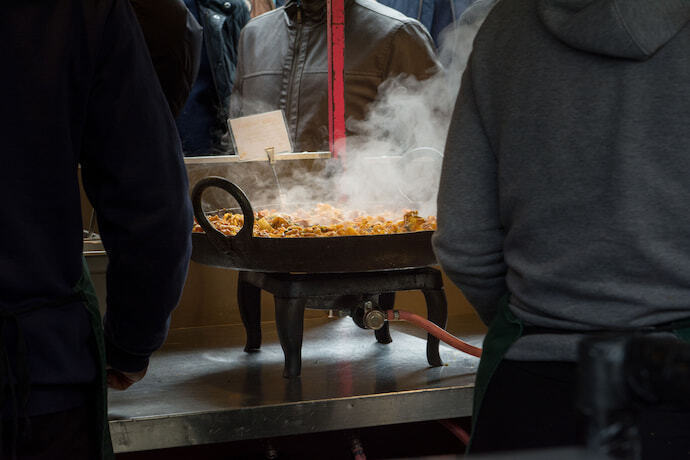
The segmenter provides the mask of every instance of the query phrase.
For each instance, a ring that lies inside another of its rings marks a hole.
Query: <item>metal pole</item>
[[[327,0],[327,35],[328,57],[328,108],[329,130],[329,147],[335,158],[344,157],[346,144],[345,120],[344,75],[345,27],[345,17],[344,0]]]

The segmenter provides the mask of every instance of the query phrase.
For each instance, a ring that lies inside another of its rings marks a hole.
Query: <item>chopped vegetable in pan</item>
[[[303,237],[325,237],[369,235],[403,233],[421,231],[432,231],[436,229],[436,216],[431,216],[424,218],[419,216],[416,210],[405,210],[396,214],[390,212],[373,216],[354,211],[346,212],[327,204],[318,204],[314,209],[308,212],[300,209],[290,214],[282,213],[272,210],[263,210],[255,213],[255,219],[253,233],[255,237],[280,238]],[[216,215],[209,216],[209,221],[222,233],[229,236],[237,235],[244,223],[244,218],[242,214],[226,213],[222,216]],[[193,232],[203,232],[202,228],[195,222]]]

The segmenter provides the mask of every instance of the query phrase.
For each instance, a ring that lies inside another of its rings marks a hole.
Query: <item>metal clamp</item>
[[[366,301],[364,304],[364,310],[363,323],[366,329],[378,330],[382,328],[385,324],[386,316],[384,312],[378,309],[373,308],[373,305],[371,301]]]

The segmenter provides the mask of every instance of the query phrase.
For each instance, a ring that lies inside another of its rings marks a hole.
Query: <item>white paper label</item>
[[[280,110],[227,120],[232,136],[235,149],[241,161],[268,161],[266,149],[275,148],[275,153],[292,152],[292,146],[284,116]]]

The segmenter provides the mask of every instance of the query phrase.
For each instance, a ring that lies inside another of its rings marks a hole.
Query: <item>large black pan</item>
[[[431,231],[426,231],[396,234],[330,237],[279,238],[253,237],[254,211],[244,192],[234,184],[221,177],[208,177],[198,182],[193,189],[192,196],[195,217],[205,233],[194,233],[192,260],[206,265],[250,271],[271,272],[299,272],[322,273],[360,272],[422,267],[435,264],[436,260],[431,247]],[[201,200],[203,192],[210,187],[218,187],[230,193],[238,203],[244,215],[244,225],[237,235],[229,237],[215,229],[202,209]]]

